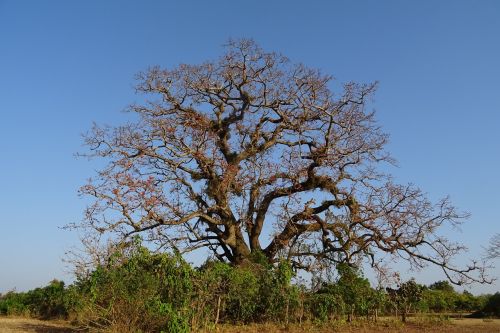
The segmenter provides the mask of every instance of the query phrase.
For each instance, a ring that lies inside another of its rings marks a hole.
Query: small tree
[[[434,290],[439,290],[445,292],[451,293],[455,292],[454,288],[453,287],[449,282],[450,281],[438,281],[429,285],[429,289]]]
[[[348,311],[348,321],[351,322],[354,318],[354,314],[357,313],[363,315],[368,314],[370,298],[372,293],[372,289],[368,280],[360,275],[360,272],[356,269],[347,265],[339,265],[338,270],[340,276],[337,283],[338,287]]]
[[[489,297],[489,298],[483,309],[481,311],[484,317],[485,316],[489,316],[500,317],[500,292],[497,292]]]
[[[461,294],[459,294],[456,300],[455,305],[456,310],[460,311],[461,313],[464,312],[472,312],[477,311],[481,308],[478,305],[478,299],[474,295],[467,291],[465,291]]]
[[[401,310],[401,317],[403,322],[406,322],[408,315],[420,300],[422,296],[422,286],[416,283],[414,279],[408,281],[401,284],[396,292],[396,300]]]
[[[385,308],[384,307],[387,303],[387,294],[383,288],[378,288],[374,290],[373,289],[370,299],[370,306],[372,311],[373,317],[373,321],[377,322],[378,320],[378,315],[381,309]]]

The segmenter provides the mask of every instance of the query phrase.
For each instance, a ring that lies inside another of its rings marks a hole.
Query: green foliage
[[[423,291],[422,295],[422,299],[420,307],[422,310],[434,312],[438,313],[455,311],[456,305],[457,300],[458,302],[458,294],[454,292],[448,292],[441,290],[432,289],[428,289]]]
[[[0,302],[0,314],[5,315],[28,315],[29,313],[27,295],[26,293],[18,293],[11,291],[1,297]]]
[[[432,290],[437,290],[442,291],[448,293],[454,293],[455,291],[453,287],[449,282],[450,281],[438,281],[428,286],[430,287],[427,287]]]
[[[402,321],[405,322],[407,318],[408,314],[419,307],[422,296],[423,291],[425,287],[416,283],[414,279],[409,280],[400,284],[398,289],[388,289],[389,293],[390,303],[397,313],[399,311]]]
[[[465,290],[463,293],[456,292],[449,282],[445,281],[438,281],[423,289],[422,296],[418,306],[419,310],[425,312],[442,313],[449,312],[472,312],[480,310],[484,306],[485,300],[480,296],[475,296]]]
[[[311,295],[308,306],[310,311],[315,319],[323,322],[330,319],[343,315],[347,315],[351,321],[353,315],[361,316],[365,316],[369,315],[371,311],[382,308],[386,300],[385,293],[381,290],[374,290],[367,279],[363,277],[358,269],[347,265],[338,265],[337,270],[340,276],[335,283],[323,283],[316,293]]]
[[[259,305],[259,320],[272,320],[285,322],[289,320],[290,313],[294,311],[299,306],[299,289],[295,286],[291,286],[291,280],[294,274],[290,265],[286,262],[280,262],[276,267],[272,267],[260,271],[260,287],[259,296],[260,300]]]
[[[120,254],[114,255],[106,267],[98,267],[90,276],[80,279],[76,285],[80,293],[80,302],[77,302],[76,321],[87,327],[102,327],[112,324],[115,330],[123,331],[132,326],[135,330],[148,331],[185,332],[191,327],[211,328],[216,322],[240,322],[244,323],[268,320],[286,321],[298,303],[298,292],[296,287],[291,286],[292,271],[289,265],[283,262],[275,266],[269,264],[263,265],[257,260],[240,267],[218,262],[208,262],[198,269],[192,269],[180,256],[163,254],[152,254],[146,249],[138,246]]]
[[[414,279],[410,279],[409,281],[402,283],[397,291],[397,297],[398,295],[397,301],[405,305],[414,305],[419,302],[422,296],[422,290],[423,290],[422,286],[416,283]]]
[[[308,310],[317,321],[323,322],[329,319],[333,316],[339,315],[344,313],[345,305],[344,300],[340,291],[337,285],[333,284],[324,284],[317,292],[311,295],[308,300]]]
[[[433,312],[482,310],[481,316],[499,316],[500,294],[476,297],[469,293],[458,293],[441,281],[426,288],[412,280],[404,283],[390,295],[383,289],[373,289],[358,269],[345,265],[337,266],[338,278],[332,282],[320,281],[319,286],[313,290],[292,284],[293,272],[290,265],[285,261],[272,265],[258,256],[243,266],[234,266],[223,262],[207,261],[202,267],[194,269],[177,254],[152,253],[138,242],[110,256],[106,265],[98,267],[87,276],[82,276],[72,285],[67,287],[60,281],[54,280],[48,286],[23,293],[10,292],[0,297],[0,315],[28,315],[45,318],[68,317],[81,327],[93,331],[186,333],[194,329],[213,330],[218,323],[279,322],[285,324],[304,321],[333,324],[332,319],[340,323],[346,318],[350,320],[357,316],[370,316],[396,305],[404,321],[411,308]]]
[[[0,298],[0,314],[7,315],[29,315],[46,319],[55,318],[63,318],[67,316],[68,312],[69,297],[67,295],[67,290],[65,289],[64,282],[56,280],[52,280],[46,287],[36,289],[23,293],[10,292]]]
[[[185,332],[189,326],[190,298],[193,289],[192,280],[195,271],[179,255],[155,254],[140,246],[132,247],[127,253],[118,253],[113,256],[106,267],[99,267],[88,277],[80,279],[76,284],[80,294],[80,307],[76,312],[75,320],[84,326],[91,327],[100,327],[112,324],[116,330],[127,331],[132,328],[137,331],[150,331]]]
[[[229,282],[226,297],[227,315],[231,320],[239,322],[249,322],[255,317],[259,302],[259,293],[260,285],[258,276],[249,268],[238,268],[230,271],[228,278]]]
[[[291,285],[292,271],[289,265],[284,262],[274,266],[268,264],[252,263],[242,267],[235,267],[228,264],[217,262],[207,262],[199,271],[197,286],[195,291],[197,302],[203,302],[205,307],[210,308],[208,312],[212,314],[212,318],[216,317],[217,310],[219,306],[219,318],[226,321],[235,322],[266,321],[264,320],[286,321],[290,312],[297,307],[299,294],[297,288]],[[206,298],[216,300],[211,302]]]
[[[366,315],[370,306],[373,291],[368,280],[368,279],[362,277],[357,269],[347,265],[339,265],[337,269],[340,276],[337,283],[342,297],[347,308],[346,310],[362,315]]]
[[[483,307],[480,312],[480,316],[483,317],[495,317],[499,318],[500,316],[500,292],[497,292],[489,297],[486,303]]]

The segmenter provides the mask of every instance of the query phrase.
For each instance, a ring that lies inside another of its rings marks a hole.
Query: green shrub
[[[291,285],[291,280],[293,273],[289,265],[283,262],[275,266],[261,263],[249,263],[242,267],[234,267],[224,263],[216,262],[207,262],[200,268],[197,278],[195,293],[195,307],[198,311],[194,316],[197,322],[212,323],[216,321],[239,322],[251,322],[271,320],[284,322],[288,320],[290,315],[297,308],[299,295],[298,288]],[[198,312],[204,307],[203,313]]]
[[[5,315],[29,315],[28,303],[26,293],[18,293],[11,291],[4,295],[0,299],[0,314]]]
[[[99,267],[88,276],[79,280],[76,284],[79,291],[79,308],[76,312],[75,319],[80,325],[88,327],[101,327],[112,326],[114,330],[126,332],[133,331],[158,332],[165,329],[169,332],[185,332],[189,322],[190,314],[190,299],[192,292],[192,281],[193,269],[179,255],[159,254],[153,254],[143,247],[136,246],[126,253],[118,253],[113,256],[106,267]]]
[[[279,322],[284,324],[307,321],[315,323],[341,323],[346,316],[349,320],[357,316],[375,315],[378,311],[395,305],[406,315],[417,303],[420,310],[442,311],[453,308],[463,310],[482,307],[481,316],[499,316],[500,294],[476,297],[468,293],[459,294],[442,282],[434,284],[432,288],[423,288],[412,280],[401,285],[390,298],[384,289],[375,290],[356,268],[345,265],[338,265],[338,278],[332,282],[319,281],[318,287],[313,290],[292,284],[293,272],[288,262],[271,265],[262,255],[256,254],[252,261],[238,267],[216,261],[207,261],[202,267],[194,269],[177,254],[152,253],[137,242],[111,255],[106,265],[97,267],[87,276],[80,276],[73,285],[66,287],[63,282],[54,280],[47,286],[22,293],[10,292],[0,297],[0,315],[29,315],[44,318],[68,317],[74,322],[93,331],[186,333],[193,329],[211,330],[219,323]]]
[[[67,293],[63,281],[53,280],[45,287],[19,293],[14,292],[10,292],[0,298],[0,314],[7,315],[33,316],[45,319],[60,318],[66,318],[68,314],[69,308]]]
[[[484,306],[481,311],[482,316],[485,317],[500,317],[500,293],[498,292],[489,297],[488,300]]]

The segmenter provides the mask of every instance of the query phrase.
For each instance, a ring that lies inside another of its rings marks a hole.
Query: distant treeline
[[[48,286],[25,292],[9,292],[0,296],[0,315],[24,315],[45,318],[65,318],[82,327],[123,332],[187,332],[193,329],[213,327],[219,323],[239,323],[262,322],[297,323],[307,322],[322,323],[334,320],[349,321],[359,318],[376,321],[379,315],[398,315],[404,320],[409,313],[472,313],[483,316],[500,316],[500,294],[475,296],[468,292],[458,293],[447,281],[440,281],[427,286],[418,285],[413,279],[403,283],[396,289],[374,289],[358,270],[346,265],[338,265],[338,277],[334,282],[319,281],[313,289],[292,283],[293,272],[286,262],[270,266],[264,258],[255,258],[254,262],[237,267],[218,262],[207,262],[202,267],[194,268],[178,255],[154,254],[142,247],[138,246],[126,253],[117,253],[110,258],[107,265],[99,267],[67,287],[62,281],[53,280]]]

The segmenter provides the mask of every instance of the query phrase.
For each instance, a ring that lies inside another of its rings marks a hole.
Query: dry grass
[[[58,321],[42,321],[34,319],[21,318],[9,317],[0,317],[0,333],[74,333],[75,331],[66,323]]]
[[[306,325],[303,326],[293,325],[287,327],[267,324],[236,326],[229,325],[225,326],[221,326],[215,331],[218,333],[298,333],[306,332],[317,333],[423,333],[500,333],[500,319],[493,320],[471,319],[461,319],[459,320],[452,320],[439,323],[419,322],[410,322],[405,325],[399,322],[390,320],[383,321],[375,325],[365,323],[333,325],[330,326],[326,325],[322,326]]]
[[[300,326],[298,325],[282,326],[270,324],[258,324],[235,326],[237,325],[220,325],[210,333],[301,333],[305,332],[318,333],[433,333],[500,333],[500,319],[487,320],[477,319],[454,319],[452,320],[439,323],[420,322],[414,321],[404,325],[397,321],[391,320],[383,320],[376,325],[365,323],[326,325],[321,326],[307,325]],[[0,333],[76,333],[67,323],[55,321],[42,321],[33,319],[4,317],[0,317]]]

